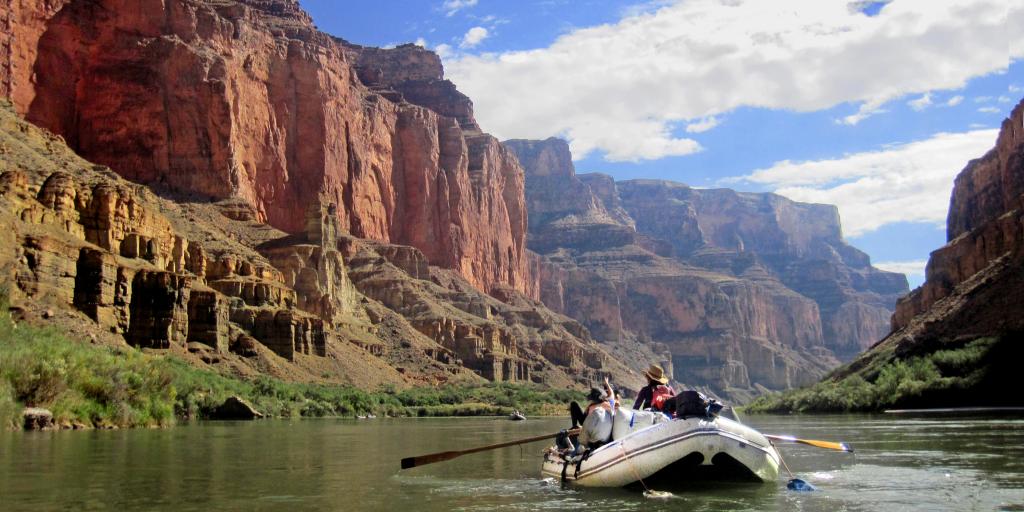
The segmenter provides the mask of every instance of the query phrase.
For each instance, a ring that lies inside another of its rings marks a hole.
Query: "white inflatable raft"
[[[556,478],[566,483],[590,487],[621,487],[636,483],[642,479],[646,485],[681,484],[694,479],[708,480],[773,481],[777,479],[780,460],[777,450],[762,434],[744,425],[722,417],[707,418],[665,419],[661,414],[645,418],[646,426],[637,427],[637,418],[647,413],[625,409],[617,411],[614,440],[592,451],[581,460],[566,460],[553,448],[546,451],[542,468],[544,476]],[[619,424],[625,421],[631,424],[625,429]]]

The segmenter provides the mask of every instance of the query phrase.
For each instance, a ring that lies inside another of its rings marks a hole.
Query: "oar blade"
[[[408,469],[429,464],[450,460],[460,456],[463,452],[455,451],[450,451],[415,457],[409,457],[401,459],[401,469]]]
[[[786,435],[769,435],[765,434],[765,437],[774,441],[779,441],[796,443],[809,445],[821,448],[853,453],[854,451],[852,447],[846,443],[814,440],[801,439]]]
[[[806,444],[817,447],[852,453],[854,451],[852,447],[846,443],[811,440],[801,440]]]

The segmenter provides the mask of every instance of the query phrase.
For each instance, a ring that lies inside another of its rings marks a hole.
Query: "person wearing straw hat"
[[[668,384],[669,378],[665,376],[664,371],[659,365],[652,364],[644,374],[647,379],[648,384],[639,390],[633,409],[637,410],[641,410],[645,407],[650,407],[659,410],[661,410],[665,400],[674,396],[675,392]]]

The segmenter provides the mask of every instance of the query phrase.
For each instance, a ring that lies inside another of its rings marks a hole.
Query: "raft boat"
[[[637,483],[667,485],[695,480],[760,481],[775,481],[778,477],[780,458],[779,453],[766,437],[757,431],[730,419],[719,417],[693,417],[669,420],[662,416],[637,429],[636,417],[643,412],[625,409],[616,413],[616,430],[624,430],[617,424],[628,420],[628,430],[613,436],[614,440],[579,457],[565,459],[556,447],[546,450],[542,468],[543,476],[555,478],[565,483],[588,487],[622,487]]]

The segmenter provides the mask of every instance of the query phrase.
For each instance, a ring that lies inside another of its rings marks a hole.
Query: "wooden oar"
[[[765,434],[764,437],[774,441],[790,442],[804,444],[821,448],[829,449],[847,452],[854,452],[853,448],[845,443],[825,441],[800,439],[792,436],[772,435]]]
[[[401,469],[407,469],[428,464],[450,460],[463,455],[534,442],[559,437],[559,433],[538,436],[512,441],[479,447],[463,450],[449,451],[430,454],[414,457],[409,457],[401,459]],[[581,429],[577,428],[566,431],[569,435],[578,435]]]

